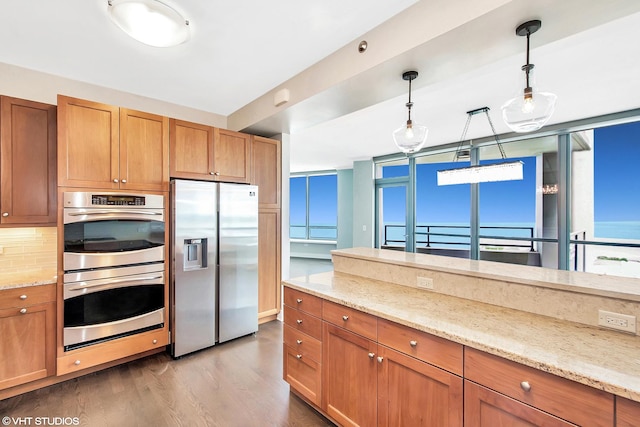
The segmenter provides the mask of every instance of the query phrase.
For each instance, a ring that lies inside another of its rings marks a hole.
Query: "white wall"
[[[353,247],[374,247],[375,201],[374,167],[373,160],[354,161],[353,174]]]
[[[78,81],[68,79],[8,64],[0,63],[0,94],[8,96],[57,105],[57,95],[59,94],[151,113],[179,119],[223,128],[227,128],[227,118],[224,116],[158,100],[140,96]]]
[[[354,192],[353,183],[353,169],[337,170],[338,194],[338,213],[337,224],[338,230],[337,249],[353,247],[353,196]]]

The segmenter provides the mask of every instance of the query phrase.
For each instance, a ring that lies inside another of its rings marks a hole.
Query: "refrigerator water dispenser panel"
[[[201,238],[197,239],[184,239],[184,251],[183,270],[185,271],[203,269],[207,268],[207,238]]]

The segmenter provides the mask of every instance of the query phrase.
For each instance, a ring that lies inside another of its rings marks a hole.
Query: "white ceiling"
[[[356,76],[330,96],[323,90],[287,110],[245,129],[268,135],[281,132],[291,133],[291,168],[292,172],[350,167],[353,161],[396,152],[390,133],[406,120],[406,85],[400,74],[410,67],[421,72],[413,87],[413,119],[430,127],[428,146],[454,142],[460,137],[468,110],[488,105],[499,134],[508,131],[500,117],[499,106],[517,91],[524,57],[525,40],[512,34],[519,23],[536,17],[544,22],[541,30],[532,36],[531,62],[535,64],[539,86],[556,93],[560,99],[551,123],[561,122],[640,107],[640,41],[636,34],[640,24],[640,3],[636,0],[502,0],[503,6],[409,51],[396,45],[397,54],[361,79]],[[150,48],[126,37],[107,17],[107,0],[5,0],[0,5],[0,62],[11,64],[218,114],[227,117],[305,70],[312,70],[319,61],[362,37],[391,18],[412,12],[420,2],[438,5],[440,0],[399,0],[379,2],[364,0],[302,2],[298,0],[261,1],[165,0],[191,20],[192,40],[173,49]],[[472,121],[468,136],[474,138],[491,134],[487,122],[480,116]],[[348,96],[369,97],[369,91],[385,94],[346,108]],[[478,5],[477,0],[454,0],[461,5]],[[385,42],[392,46],[397,33],[389,34]]]

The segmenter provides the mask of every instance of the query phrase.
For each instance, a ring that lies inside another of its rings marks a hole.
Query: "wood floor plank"
[[[334,425],[289,391],[289,386],[282,379],[282,324],[279,320],[260,325],[257,333],[173,360],[167,353],[161,353],[28,393],[0,401],[0,417],[78,417],[80,426],[115,427],[181,426],[226,427],[234,426],[251,427],[309,427]]]

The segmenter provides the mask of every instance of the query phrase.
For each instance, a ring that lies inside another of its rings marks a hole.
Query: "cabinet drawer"
[[[299,354],[312,359],[318,362],[321,362],[322,349],[322,345],[321,341],[310,336],[288,325],[284,325],[284,343],[288,346],[293,349]]]
[[[322,340],[322,323],[321,319],[295,309],[285,306],[284,309],[284,323],[290,326],[296,330],[300,331],[317,339]]]
[[[463,371],[463,346],[458,344],[409,327],[382,319],[378,319],[378,341],[379,343],[461,376]]]
[[[324,320],[363,336],[373,340],[377,340],[377,319],[376,317],[360,311],[344,306],[327,301],[323,302],[323,312],[322,316]]]
[[[0,291],[0,309],[19,307],[25,307],[42,303],[51,302],[56,301],[56,293],[55,284],[49,284],[51,285],[31,286],[8,289]]]
[[[284,290],[284,304],[320,318],[322,315],[322,299],[312,295],[293,289],[285,287]]]
[[[93,345],[89,347],[68,352],[63,356],[57,358],[57,374],[58,376],[96,366],[116,360],[166,346],[168,343],[168,332],[165,328],[147,332]]]
[[[467,347],[465,351],[464,362],[464,374],[467,379],[566,420],[579,425],[600,426],[613,426],[613,395],[563,378]]]
[[[284,380],[289,383],[291,388],[307,399],[312,403],[319,407],[321,404],[321,384],[322,372],[320,363],[300,355],[295,350],[283,343],[283,351],[284,357],[283,368]]]

